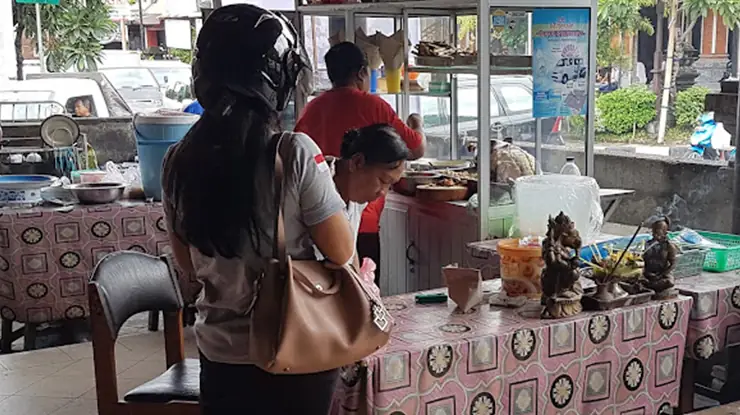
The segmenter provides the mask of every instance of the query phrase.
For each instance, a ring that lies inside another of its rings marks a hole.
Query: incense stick
[[[643,223],[640,223],[634,233],[630,240],[626,246],[622,251],[622,252],[614,266],[605,279],[605,282],[608,282],[612,275],[619,265],[638,234],[642,227]]]

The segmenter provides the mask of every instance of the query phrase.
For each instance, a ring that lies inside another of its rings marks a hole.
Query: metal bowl
[[[125,188],[125,184],[108,182],[99,182],[97,183],[84,183],[65,186],[65,188],[73,193],[82,204],[103,204],[115,202],[122,196]]]

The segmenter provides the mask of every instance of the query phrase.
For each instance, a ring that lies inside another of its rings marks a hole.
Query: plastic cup
[[[390,69],[386,68],[386,85],[388,93],[401,93],[401,69]]]

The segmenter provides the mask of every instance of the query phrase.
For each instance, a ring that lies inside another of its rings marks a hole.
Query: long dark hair
[[[266,162],[268,144],[274,135],[280,131],[277,113],[266,108],[264,104],[254,99],[244,99],[233,106],[229,114],[223,115],[207,111],[182,140],[172,151],[163,171],[163,190],[174,214],[170,224],[172,231],[184,242],[210,257],[217,255],[227,258],[240,257],[247,236],[256,252],[260,252],[260,238],[266,235],[260,215],[269,197],[261,197],[258,193],[258,179],[263,181],[271,176],[271,163]],[[261,168],[267,175],[259,174]]]
[[[351,130],[344,135],[340,150],[340,155],[342,159],[349,159],[358,154],[360,154],[364,157],[365,163],[372,165],[377,164],[390,164],[397,163],[408,160],[410,156],[409,149],[394,128],[386,124],[375,124],[363,128]]]

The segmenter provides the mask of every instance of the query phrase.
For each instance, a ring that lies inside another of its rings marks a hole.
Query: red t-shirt
[[[418,148],[422,143],[422,136],[404,123],[389,104],[380,97],[357,89],[349,88],[336,88],[322,94],[308,103],[304,109],[295,127],[295,131],[305,133],[315,141],[324,154],[339,157],[342,140],[345,133],[350,130],[377,124],[388,124],[395,128],[410,150]],[[386,198],[382,197],[369,204],[363,213],[359,233],[378,233],[380,218]]]

